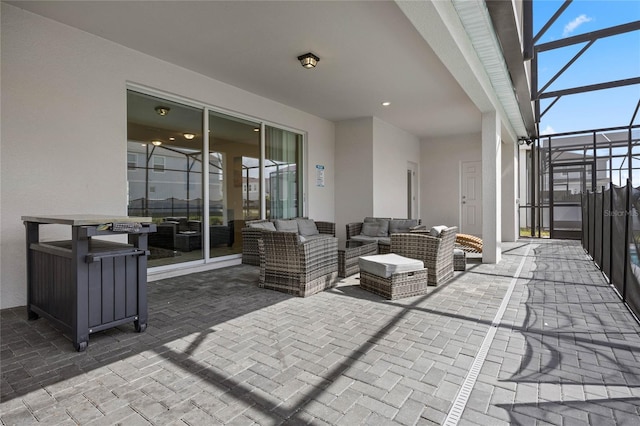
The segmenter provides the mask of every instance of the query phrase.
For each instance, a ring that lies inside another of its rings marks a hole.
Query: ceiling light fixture
[[[170,142],[171,141],[175,141],[176,138],[174,137],[169,137]]]
[[[260,130],[260,128],[254,128],[253,131],[255,132],[259,132]]]
[[[156,140],[154,140],[150,142],[155,146],[159,146],[162,145],[162,141]]]
[[[191,133],[183,133],[184,138],[188,140],[191,140],[195,138],[195,134]]]
[[[382,106],[390,106],[391,103],[387,101],[383,102],[382,101]]]
[[[156,106],[155,109],[156,113],[161,116],[165,116],[169,114],[170,108],[165,106]]]
[[[320,59],[319,57],[310,52],[305,54],[297,57],[303,67],[307,69],[313,68],[316,66]]]

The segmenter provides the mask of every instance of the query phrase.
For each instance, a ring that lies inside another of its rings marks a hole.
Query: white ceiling
[[[480,127],[480,113],[424,40],[394,2],[380,1],[201,1],[197,2],[177,1],[35,1],[15,2],[9,3],[229,84],[333,121],[369,116],[374,116],[422,138],[477,132]],[[308,70],[300,66],[296,56],[310,51],[321,58],[316,68]],[[392,106],[382,107],[382,101],[390,101]]]

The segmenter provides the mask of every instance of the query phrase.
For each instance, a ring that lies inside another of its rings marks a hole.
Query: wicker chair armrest
[[[326,234],[331,235],[335,237],[335,230],[336,226],[334,222],[320,221],[315,221],[315,223],[320,234]]]
[[[300,262],[302,268],[307,272],[322,269],[337,270],[338,266],[338,238],[324,238],[309,240],[299,244]]]
[[[346,224],[346,236],[347,240],[351,239],[351,237],[358,235],[360,235],[362,230],[363,222],[353,222],[355,223],[350,223]]]
[[[262,234],[265,230],[258,228],[250,228],[242,228],[241,232],[243,240],[243,246],[255,248],[256,253],[257,251],[257,242],[259,238],[261,238]]]
[[[424,234],[408,233],[395,233],[391,235],[391,252],[407,257],[421,260],[425,263],[425,267],[433,266],[438,258],[438,254],[440,250],[440,246],[442,242],[440,238]]]

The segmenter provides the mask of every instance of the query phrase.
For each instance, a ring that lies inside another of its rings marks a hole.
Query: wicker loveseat
[[[298,235],[292,232],[263,231],[258,241],[260,261],[260,270],[259,287],[275,290],[302,297],[309,296],[334,286],[337,282],[338,270],[338,240],[334,237],[319,238],[302,241]]]
[[[428,285],[436,285],[444,283],[453,277],[454,267],[454,246],[458,227],[450,227],[439,230],[439,236],[434,236],[418,233],[400,233],[391,235],[391,252],[402,256],[424,261],[424,266],[428,271]]]
[[[363,222],[354,222],[346,224],[346,236],[347,240],[353,239],[359,241],[374,241],[378,243],[378,254],[389,253],[391,240],[390,235],[396,233],[408,232],[421,224],[421,219],[415,219],[384,218],[376,217],[366,217]]]
[[[256,266],[260,265],[258,242],[264,231],[274,231],[287,230],[292,233],[294,226],[297,234],[308,240],[313,239],[319,239],[331,237],[335,237],[335,223],[323,221],[315,221],[305,218],[296,218],[284,220],[280,219],[268,220],[259,220],[247,221],[245,227],[241,229],[243,246],[242,257],[242,263]],[[313,227],[314,224],[318,234],[315,234]],[[279,227],[288,229],[278,229]]]

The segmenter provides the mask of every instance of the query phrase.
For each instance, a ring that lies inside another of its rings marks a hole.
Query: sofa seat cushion
[[[364,235],[356,235],[352,237],[351,236],[351,240],[366,242],[378,242],[378,238]]]
[[[424,270],[424,263],[422,261],[401,256],[394,253],[385,254],[368,256],[363,256],[359,258],[359,264],[360,270],[376,276],[388,278],[395,274]]]
[[[307,236],[299,235],[299,241],[302,243],[313,240],[319,240],[331,238],[336,238],[329,234],[317,234],[315,235],[309,235]]]
[[[364,235],[357,235],[350,238],[352,240],[366,242],[373,242],[386,244],[390,244],[392,238],[388,237],[372,237]]]

